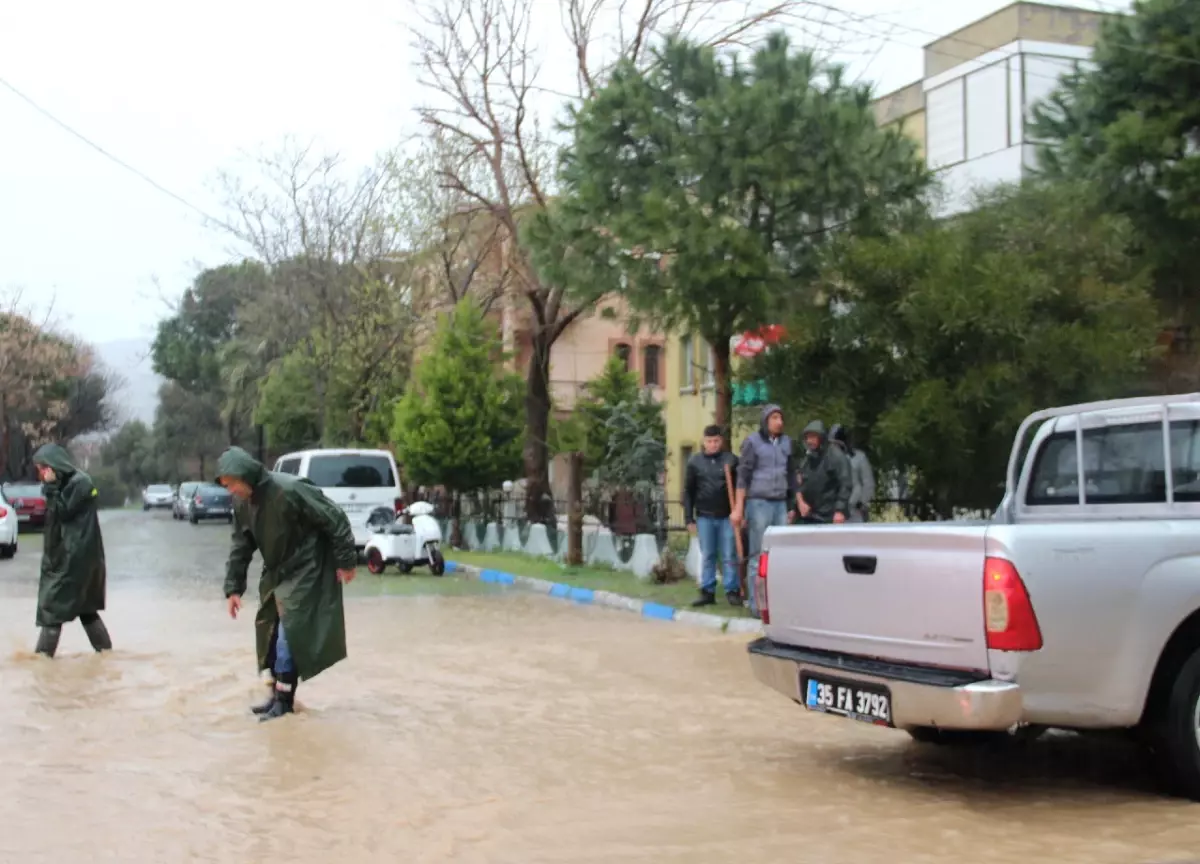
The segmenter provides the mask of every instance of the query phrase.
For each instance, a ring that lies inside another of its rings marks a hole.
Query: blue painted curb
[[[642,608],[642,616],[660,620],[674,620],[675,614],[675,608],[666,605],[650,602],[644,602]]]
[[[594,591],[590,589],[575,587],[571,587],[569,594],[570,599],[578,603],[589,604],[594,601]]]
[[[517,575],[489,568],[485,569],[447,560],[446,572],[461,573],[487,583],[519,586],[538,593],[547,593],[551,597],[573,601],[580,604],[597,605],[638,613],[643,617],[655,620],[672,621],[733,633],[762,636],[763,628],[759,621],[746,618],[728,618],[678,610],[671,606],[650,601],[645,601],[606,591],[599,591]]]

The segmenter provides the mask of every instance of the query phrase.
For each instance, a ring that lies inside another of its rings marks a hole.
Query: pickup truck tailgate
[[[812,526],[769,529],[763,546],[769,553],[768,590],[770,621],[765,633],[774,642],[905,663],[969,670],[989,669],[984,625],[983,578],[987,524],[933,523],[929,524]]]

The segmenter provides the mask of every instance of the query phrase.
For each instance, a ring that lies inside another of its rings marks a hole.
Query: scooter
[[[364,553],[368,570],[373,574],[379,575],[384,573],[388,565],[395,564],[402,573],[408,574],[416,566],[428,566],[433,575],[440,576],[445,573],[445,561],[440,549],[441,529],[433,515],[434,506],[427,502],[414,502],[397,515],[387,507],[376,508],[370,515],[366,524],[372,535],[365,545]]]

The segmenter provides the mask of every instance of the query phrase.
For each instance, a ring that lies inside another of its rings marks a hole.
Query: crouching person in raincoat
[[[255,550],[262,554],[263,570],[259,585],[259,606],[255,619],[258,670],[271,670],[275,678],[270,699],[251,710],[265,720],[292,713],[298,681],[310,679],[347,657],[342,584],[354,578],[357,559],[352,530],[344,512],[307,479],[271,472],[242,449],[232,446],[218,459],[218,482],[235,496],[233,536],[224,586],[230,616],[236,619],[247,584],[247,573]]]
[[[36,648],[37,653],[53,658],[59,643],[62,625],[78,618],[83,626],[91,644],[97,652],[111,650],[112,644],[106,628],[98,613],[106,608],[106,562],[96,503],[97,491],[90,477],[76,468],[66,450],[57,444],[46,444],[34,454],[34,463],[43,486],[47,506],[36,618],[36,625],[41,628]]]

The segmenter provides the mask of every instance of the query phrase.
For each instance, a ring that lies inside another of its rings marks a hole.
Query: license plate
[[[345,513],[358,513],[363,511],[366,507],[366,505],[360,504],[346,504],[341,506]]]
[[[891,714],[890,693],[886,687],[822,676],[803,674],[801,682],[807,709],[881,726],[892,726]]]

